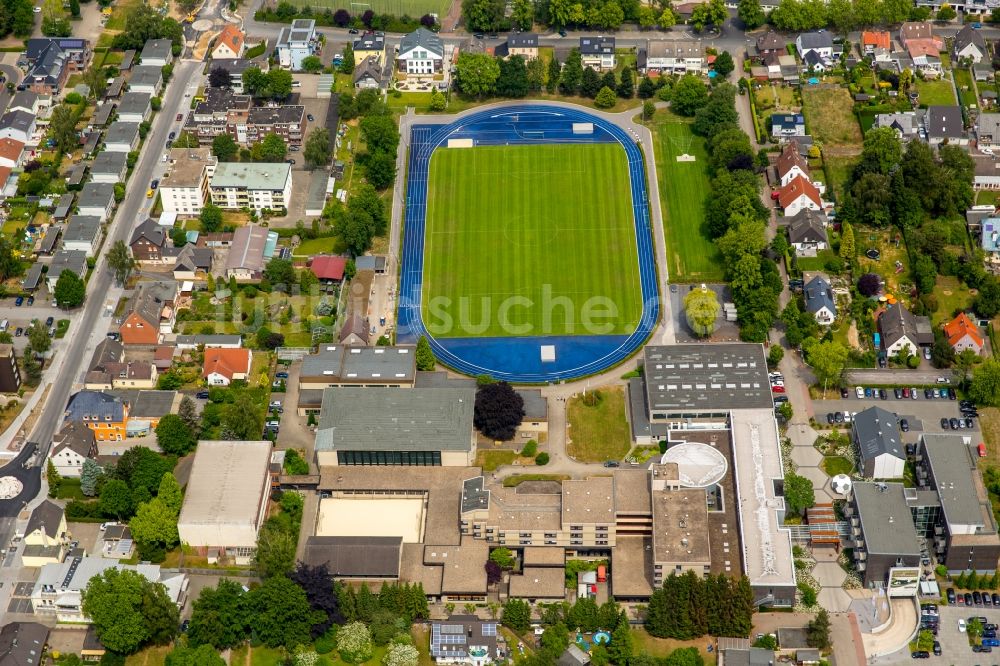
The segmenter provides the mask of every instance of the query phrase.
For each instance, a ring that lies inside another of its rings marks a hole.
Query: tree
[[[528,71],[526,62],[523,56],[515,55],[505,59],[498,59],[499,73],[495,86],[496,93],[500,96],[512,98],[520,98],[526,96],[529,90]]]
[[[629,624],[627,621],[619,621],[612,633],[612,637],[611,642],[607,645],[611,663],[616,664],[634,664],[633,660],[635,649],[634,641]]]
[[[510,550],[504,547],[499,547],[492,550],[489,556],[489,560],[497,564],[503,569],[509,570],[513,568],[515,561],[513,554]]]
[[[336,637],[337,649],[342,659],[348,663],[358,664],[366,661],[371,658],[373,651],[372,639],[371,634],[367,626],[360,622],[352,622],[340,628]]]
[[[397,125],[391,116],[385,115],[367,115],[360,123],[360,129],[369,153],[385,152],[391,154],[396,153],[400,137]]]
[[[821,609],[809,623],[807,627],[807,643],[812,647],[825,650],[830,648],[831,644],[829,615],[826,609]]]
[[[206,203],[203,207],[199,215],[200,222],[202,231],[206,233],[213,233],[219,230],[222,226],[223,218],[222,213],[222,209],[216,205],[211,203]]]
[[[441,93],[435,86],[431,92],[429,106],[430,110],[436,112],[440,112],[445,110],[447,105],[447,99],[443,93]]]
[[[303,154],[307,165],[313,169],[328,165],[332,156],[332,147],[329,132],[326,128],[321,127],[313,129],[306,141]]]
[[[98,99],[102,98],[107,88],[107,78],[103,69],[95,66],[92,66],[83,73],[83,81],[88,87],[92,98]]]
[[[718,302],[715,292],[706,288],[698,288],[690,291],[684,298],[685,317],[688,324],[696,336],[705,337],[710,336],[715,329],[716,323],[721,307]]]
[[[262,578],[279,577],[291,571],[294,567],[297,533],[293,535],[287,530],[272,522],[266,522],[258,534],[257,550],[254,559],[257,570]]]
[[[731,55],[728,51],[723,51],[717,56],[712,68],[720,77],[725,78],[735,69],[735,64]]]
[[[461,52],[456,65],[456,77],[458,86],[464,94],[478,98],[493,92],[500,74],[500,67],[497,61],[492,56],[482,53]],[[475,0],[480,2],[493,0]]]
[[[166,453],[182,456],[190,452],[196,444],[196,436],[188,424],[177,414],[166,414],[160,420],[155,430],[158,446]]]
[[[365,175],[369,183],[378,190],[383,190],[391,185],[395,178],[396,164],[395,155],[382,151],[373,154],[369,153],[365,156],[364,161]]]
[[[107,258],[108,265],[114,273],[116,282],[120,285],[124,285],[128,277],[137,264],[123,240],[119,239],[113,244],[108,253]]]
[[[126,483],[119,479],[109,479],[103,485],[100,492],[98,505],[103,515],[121,520],[131,515],[133,510],[132,491]]]
[[[301,67],[302,71],[309,73],[319,73],[323,68],[323,62],[318,56],[313,55],[302,58]]]
[[[939,21],[953,21],[957,16],[956,10],[946,3],[942,4],[936,15],[936,19]]]
[[[424,371],[433,371],[436,366],[436,360],[434,354],[426,337],[422,336],[418,339],[416,350],[416,364],[417,370]]]
[[[283,162],[287,154],[287,145],[282,137],[274,133],[268,133],[262,140],[253,144],[250,149],[251,155],[254,162],[273,163]]]
[[[501,620],[505,625],[518,632],[524,632],[529,628],[531,620],[531,608],[528,602],[519,599],[511,598],[504,604]]]
[[[514,0],[513,5],[512,20],[517,28],[522,31],[530,31],[533,26],[535,9],[531,0]]]
[[[691,74],[687,74],[681,78],[673,88],[671,96],[671,107],[674,112],[684,116],[693,116],[697,110],[704,105],[708,97],[707,87],[699,78]]]
[[[554,94],[559,87],[562,68],[561,64],[556,56],[554,54],[549,62],[545,85],[546,91],[550,94]]]
[[[98,638],[107,649],[122,654],[131,654],[153,638],[154,631],[161,628],[153,625],[151,619],[165,616],[172,621],[172,634],[165,639],[172,638],[178,627],[178,609],[166,594],[163,584],[150,582],[136,571],[111,568],[91,578],[82,594],[82,611],[90,619]]]
[[[197,436],[200,428],[200,417],[197,412],[195,402],[188,396],[184,396],[179,404],[177,414],[182,421],[187,425],[191,432]]]
[[[738,16],[743,23],[746,30],[752,30],[764,24],[766,17],[759,0],[740,0],[737,10]]]
[[[620,80],[617,89],[617,95],[624,99],[631,99],[635,93],[635,87],[634,72],[633,68],[627,66],[622,69]]]
[[[84,302],[86,294],[86,290],[84,282],[76,273],[71,270],[64,270],[60,273],[56,283],[54,297],[58,306],[64,308],[74,308],[80,306]]]
[[[221,66],[211,68],[209,75],[209,86],[215,88],[229,88],[231,84],[230,74],[226,68]]]
[[[408,643],[394,642],[389,646],[383,659],[384,666],[416,666],[419,662],[419,653],[416,647]]]
[[[93,497],[97,495],[97,486],[100,479],[103,474],[103,470],[93,459],[87,458],[84,462],[81,469],[81,492],[88,497]]]
[[[229,429],[234,439],[248,441],[259,439],[260,434],[263,428],[263,416],[259,407],[248,393],[240,391],[233,403],[228,406],[223,415],[222,422],[223,427]]]
[[[580,88],[580,95],[594,99],[601,88],[601,80],[595,69],[589,66],[583,70]]]
[[[326,563],[318,566],[312,566],[299,562],[289,578],[305,591],[311,609],[322,613],[322,620],[311,627],[311,635],[315,638],[323,635],[335,624],[342,624],[345,618],[340,609],[340,604],[335,582]]]
[[[570,52],[561,70],[559,81],[559,90],[565,95],[575,95],[579,89],[581,84],[583,73],[582,58],[578,48],[573,47]]]
[[[268,261],[263,272],[263,277],[270,281],[272,285],[283,285],[288,288],[297,283],[294,265],[291,260],[275,257]]]
[[[231,162],[236,161],[239,153],[239,146],[231,136],[227,133],[222,133],[213,138],[211,152],[221,162]]]
[[[136,544],[143,559],[158,560],[162,561],[165,551],[175,547],[179,541],[177,526],[177,512],[173,511],[166,503],[158,498],[154,498],[138,506],[136,513],[129,523]]]
[[[790,511],[800,514],[815,504],[815,498],[813,486],[810,479],[798,475],[793,472],[790,472],[785,475],[784,484],[784,494],[787,506]]]
[[[227,666],[225,661],[210,645],[202,645],[198,647],[190,647],[179,643],[166,655],[165,662],[165,666]]]
[[[194,603],[187,636],[192,645],[209,645],[219,650],[223,650],[236,646],[245,640],[249,631],[249,599],[240,583],[224,578],[218,581],[216,588],[204,588]]]
[[[27,330],[27,335],[30,347],[35,352],[39,354],[43,354],[49,350],[51,346],[51,338],[47,329],[41,321],[35,320],[29,326]]]
[[[857,287],[859,292],[862,296],[871,297],[879,293],[881,286],[881,279],[876,273],[867,273],[859,277]]]
[[[349,41],[345,46],[343,54],[343,58],[339,68],[341,73],[349,75],[354,73],[356,65],[356,60],[352,45]]]
[[[849,353],[846,347],[842,343],[834,341],[827,341],[821,342],[810,339],[812,344],[804,345],[807,362],[811,367],[819,383],[825,386],[838,383],[845,367]]]
[[[605,86],[598,93],[595,99],[595,105],[597,108],[606,109],[613,107],[617,102],[617,97],[615,92],[612,88]]]
[[[990,406],[997,406],[1000,402],[1000,362],[992,358],[986,358],[979,366],[974,369],[968,392],[968,398],[977,405]]]
[[[691,16],[691,23],[697,32],[701,32],[706,25],[721,26],[729,16],[723,0],[710,0],[709,2],[702,4],[696,6]]]
[[[513,439],[514,435],[524,416],[524,400],[507,382],[498,382],[493,384],[478,387],[476,395],[474,410],[474,426],[485,436],[491,439],[505,441]]]
[[[901,163],[903,154],[901,144],[896,135],[895,130],[889,127],[872,128],[865,134],[861,161],[858,168],[862,174],[867,172],[887,175]]]
[[[849,264],[853,263],[856,257],[855,239],[854,235],[853,228],[849,222],[844,222],[842,226],[839,254],[844,261]]]
[[[287,577],[279,575],[267,578],[261,586],[250,593],[250,605],[252,612],[250,621],[253,632],[260,641],[270,647],[283,646],[287,648],[311,642],[310,630],[313,625],[323,620],[322,614],[311,609],[305,592]]]

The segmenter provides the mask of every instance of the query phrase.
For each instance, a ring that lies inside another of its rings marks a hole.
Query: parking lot
[[[989,654],[972,653],[967,634],[959,631],[957,622],[960,618],[968,620],[969,617],[985,617],[989,623],[1000,624],[1000,609],[979,607],[951,606],[939,606],[940,623],[937,639],[941,646],[942,656],[931,655],[929,659],[920,660],[915,663],[948,665],[959,664],[990,664],[1000,661],[1000,648],[993,648],[993,652]],[[908,647],[877,661],[883,663],[914,663]]]
[[[898,415],[900,419],[907,419],[910,431],[902,434],[905,441],[917,441],[921,432],[946,432],[956,434],[968,434],[979,438],[979,426],[978,419],[973,419],[973,429],[964,428],[956,430],[941,428],[941,418],[962,418],[958,401],[940,398],[926,399],[922,389],[918,389],[918,399],[895,399],[893,392],[889,389],[887,399],[856,399],[852,386],[849,398],[844,399],[840,398],[814,401],[816,420],[820,428],[828,427],[826,417],[827,413],[846,412],[856,413],[873,406],[880,407]],[[837,424],[841,428],[849,428],[849,424]],[[830,396],[838,394],[830,392]]]

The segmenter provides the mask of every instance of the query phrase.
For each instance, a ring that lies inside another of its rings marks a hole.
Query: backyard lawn
[[[832,477],[839,474],[850,474],[854,467],[853,463],[845,457],[839,456],[828,456],[823,459],[820,466],[827,475]]]
[[[854,146],[860,146],[862,139],[861,131],[853,111],[853,104],[848,89],[837,86],[810,86],[803,89],[803,108],[808,130],[817,142],[826,148]]]
[[[584,395],[578,395],[570,399],[567,415],[568,425],[567,449],[570,456],[583,462],[597,462],[620,459],[629,451],[631,440],[626,414],[624,390],[619,385],[589,391]]]
[[[714,653],[709,653],[706,648],[710,641],[699,639],[687,641],[657,638],[650,635],[642,628],[632,628],[633,640],[638,650],[658,658],[664,658],[672,651],[680,648],[693,647],[698,649],[706,664],[714,664],[716,659]]]
[[[978,205],[996,205],[1000,196],[1000,190],[980,190],[976,196],[975,203]]]
[[[965,310],[971,305],[973,297],[968,288],[955,277],[938,275],[934,292],[938,302],[938,307],[931,317],[932,325],[937,326],[953,319],[957,310]]]
[[[955,92],[951,80],[946,77],[935,80],[915,80],[914,84],[919,94],[918,101],[921,106],[942,105],[953,105],[956,103]]]
[[[656,149],[655,159],[664,227],[669,278],[673,282],[717,282],[724,278],[724,269],[716,246],[703,230],[704,202],[710,190],[708,158],[704,140],[692,134],[689,122],[672,114],[659,111],[652,122]],[[685,153],[695,156],[695,162],[678,162],[676,157]]]
[[[977,100],[971,72],[966,68],[957,68],[953,73],[956,85],[959,92],[961,104],[967,107],[977,105]]]
[[[825,172],[829,176],[828,191],[832,190],[834,199],[838,203],[842,201],[846,185],[859,158],[854,156],[838,156],[830,155],[824,157],[826,165]]]
[[[341,254],[346,251],[346,247],[338,237],[325,237],[302,241],[297,247],[293,249],[293,256],[306,257],[322,254]]]
[[[152,646],[141,651],[126,658],[125,666],[161,666],[165,663],[166,655],[171,651],[171,646]]]
[[[831,249],[817,251],[817,257],[797,257],[796,264],[801,271],[822,271],[826,270],[825,266],[827,261],[832,260],[837,258],[837,254]]]

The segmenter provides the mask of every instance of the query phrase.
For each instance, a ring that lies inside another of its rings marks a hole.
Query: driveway
[[[312,430],[307,424],[307,417],[297,415],[298,393],[298,380],[302,362],[295,362],[288,366],[277,366],[288,371],[289,376],[285,383],[286,389],[284,393],[271,393],[270,401],[281,401],[283,412],[280,416],[280,428],[275,447],[279,449],[295,449],[305,452],[305,459],[309,462],[311,467],[315,467],[313,460],[315,436]],[[269,420],[274,417],[268,416]]]

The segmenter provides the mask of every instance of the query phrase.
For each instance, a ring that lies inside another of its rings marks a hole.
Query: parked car
[[[973,601],[975,605],[982,605],[982,599],[981,595],[978,591],[974,591],[972,594]]]
[[[924,390],[924,394],[926,399],[932,399],[936,397],[936,391],[933,389],[928,388]]]
[[[15,300],[15,306],[20,307],[24,302],[24,297],[22,296],[18,296]]]
[[[956,418],[951,418],[949,421],[949,426],[950,424],[951,429],[955,430],[960,428],[960,423],[958,419]]]
[[[915,651],[910,654],[913,659],[926,659],[930,657],[929,652],[925,651]]]
[[[841,399],[845,399],[849,398],[849,392],[847,388],[842,388],[840,389]]]
[[[933,643],[933,654],[936,656],[941,656],[942,654],[942,650],[941,646],[939,642],[935,640]]]
[[[931,355],[931,348],[926,346],[923,350],[923,355],[926,360],[931,360],[932,356]]]
[[[971,650],[975,653],[992,653],[992,647],[985,645],[974,645]]]
[[[918,399],[918,388],[914,387],[910,389],[910,397],[915,400]]]
[[[949,429],[950,425],[949,419],[946,417],[942,417],[940,421],[940,424],[941,428],[946,430]]]
[[[965,619],[959,618],[958,623],[958,630],[963,633],[966,632],[967,626]]]
[[[954,388],[948,388],[947,391],[949,399],[954,400],[958,399],[957,398],[957,394]]]
[[[903,398],[908,399],[910,398],[910,389],[908,388],[902,388]]]
[[[903,396],[901,388],[895,388],[894,391],[894,395],[895,399],[902,399]]]
[[[52,326],[54,322],[54,317],[50,316],[45,320],[45,324],[48,328]]]
[[[908,432],[910,428],[909,423],[907,419],[904,418],[899,421],[900,430],[903,432]]]
[[[23,327],[17,327],[15,331],[15,337],[20,337],[22,336],[24,331]]]
[[[991,600],[994,606],[1000,606],[1000,594],[996,593],[991,593]],[[994,624],[992,628],[996,629],[998,627]]]
[[[947,399],[948,397],[948,389],[944,388],[938,390],[938,392],[939,398],[943,399]]]
[[[311,114],[307,114],[307,119],[309,122],[313,122],[315,119],[313,115]]]
[[[866,397],[865,391],[866,390],[861,387],[860,386],[855,388],[857,398],[862,399]]]
[[[1000,647],[1000,639],[995,637],[991,638],[984,638],[982,641],[982,647],[991,649],[993,647]]]
[[[284,371],[280,371],[275,373],[275,377],[281,379],[288,379],[289,375],[288,372]]]
[[[620,465],[619,461],[612,460],[608,460],[603,463],[604,468],[616,468],[620,467]]]
[[[870,388],[866,387],[864,390],[864,394],[865,398],[871,398],[872,396],[872,391],[874,391]]]
[[[948,588],[946,591],[946,597],[949,605],[954,605],[955,603],[956,597],[954,588]]]
[[[964,420],[964,424],[965,428],[969,429],[973,429],[974,427],[974,422],[972,418],[966,417]]]
[[[208,399],[209,397],[209,391],[207,390],[201,390],[196,393],[196,398],[199,399]]]
[[[182,113],[178,113],[176,116],[175,121],[179,122],[183,120],[184,116],[184,114]]]
[[[964,594],[965,605],[969,606],[973,605],[973,598],[972,594],[968,592]]]

